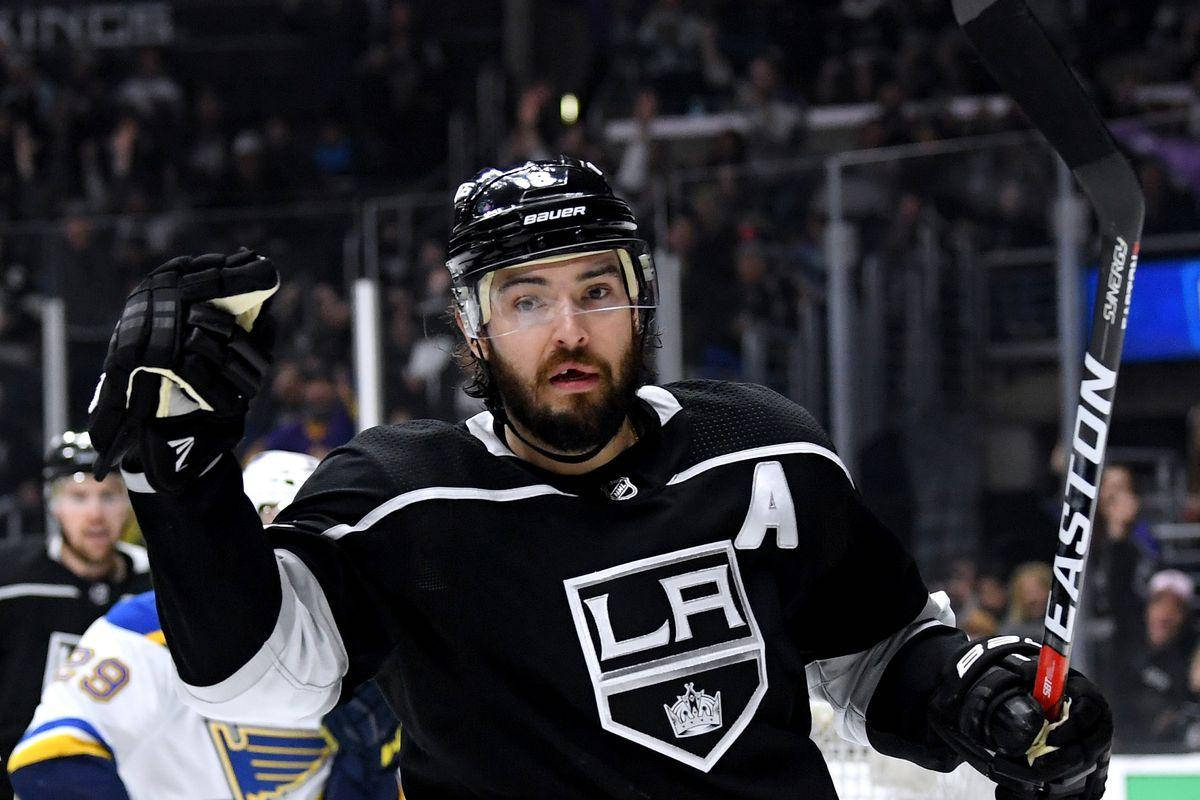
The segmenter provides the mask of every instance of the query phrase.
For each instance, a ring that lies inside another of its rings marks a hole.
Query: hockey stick
[[[952,0],[955,16],[994,78],[1010,95],[1068,165],[1094,208],[1101,232],[1101,273],[1077,405],[1071,453],[1064,492],[1064,504],[1053,568],[1054,578],[1045,616],[1045,629],[1033,694],[1051,721],[1059,718],[1097,498],[1144,217],[1144,201],[1135,174],[1120,153],[1094,105],[1023,0]]]

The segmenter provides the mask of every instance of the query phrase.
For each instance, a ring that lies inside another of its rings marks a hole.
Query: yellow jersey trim
[[[110,761],[114,758],[108,748],[92,740],[85,739],[66,733],[62,733],[35,740],[19,745],[13,752],[6,767],[10,773],[29,765],[52,759],[84,755],[96,756]]]

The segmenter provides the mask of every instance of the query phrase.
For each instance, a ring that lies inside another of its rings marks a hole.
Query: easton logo
[[[194,445],[194,435],[182,438],[168,441],[168,444],[173,448],[175,453],[178,457],[176,461],[175,470],[177,472],[181,471],[185,464],[190,452]]]
[[[578,206],[576,207],[567,207],[550,210],[527,215],[523,218],[523,225],[535,224],[557,219],[572,217],[585,214],[586,206]]]
[[[1054,579],[1063,587],[1071,601],[1066,607],[1051,600],[1047,605],[1045,624],[1047,630],[1055,634],[1068,644],[1072,641],[1074,618],[1080,595],[1085,555],[1089,547],[1092,525],[1088,517],[1089,500],[1095,500],[1100,476],[1100,466],[1105,450],[1116,374],[1087,352],[1084,362],[1087,375],[1081,383],[1080,398],[1075,419],[1072,452],[1068,463],[1066,499],[1062,511],[1059,539],[1063,545],[1073,545],[1076,557],[1056,555],[1053,566]]]

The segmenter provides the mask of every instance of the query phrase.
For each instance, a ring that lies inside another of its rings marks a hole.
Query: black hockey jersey
[[[838,658],[871,652],[919,621],[929,595],[910,557],[864,506],[830,443],[806,411],[762,387],[712,382],[689,382],[639,390],[638,443],[585,477],[566,477],[538,469],[513,455],[487,412],[458,425],[422,421],[370,429],[327,457],[278,521],[267,528],[284,588],[265,627],[243,603],[223,633],[236,662],[207,672],[229,677],[201,686],[219,640],[217,631],[200,631],[186,610],[204,601],[170,595],[171,575],[158,574],[169,642],[197,707],[228,715],[242,704],[279,713],[323,713],[337,696],[386,666],[378,677],[402,723],[401,775],[407,797],[833,798],[834,790],[818,749],[809,739],[809,685],[849,680],[874,688],[887,656],[840,663]],[[153,556],[177,546],[156,531],[180,526],[180,501],[135,494],[134,502]],[[163,559],[194,563],[201,551]]]
[[[6,762],[12,749],[21,737],[39,702],[43,684],[62,663],[86,629],[120,599],[150,589],[148,560],[142,547],[121,544],[120,556],[127,562],[123,581],[91,581],[78,577],[54,558],[43,539],[26,539],[0,547],[0,726],[0,763]],[[6,770],[0,771],[0,798],[12,797]]]

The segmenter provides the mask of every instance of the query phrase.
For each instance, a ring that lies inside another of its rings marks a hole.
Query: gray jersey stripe
[[[748,460],[790,454],[816,454],[833,461],[846,475],[853,486],[853,480],[846,466],[834,452],[822,446],[808,442],[790,442],[759,447],[728,453],[705,460],[675,475],[668,481],[667,485],[674,485],[690,479],[710,469],[727,464]]]
[[[78,587],[67,585],[39,583],[21,583],[0,587],[0,600],[31,596],[46,597],[77,598],[81,596],[81,592]]]
[[[496,502],[509,502],[547,495],[574,496],[545,484],[505,489],[488,489],[465,487],[431,487],[410,491],[394,497],[370,511],[354,525],[340,524],[324,530],[323,535],[338,539],[350,533],[366,530],[388,515],[414,503],[441,499],[482,500]]]

